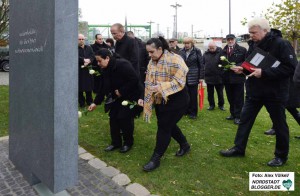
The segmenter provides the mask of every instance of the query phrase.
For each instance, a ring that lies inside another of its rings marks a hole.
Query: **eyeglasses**
[[[80,40],[86,40],[84,39],[77,39]]]

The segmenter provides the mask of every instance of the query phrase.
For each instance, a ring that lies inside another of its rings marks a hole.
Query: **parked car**
[[[9,70],[9,56],[3,56],[5,57],[0,57],[0,70],[2,70],[6,72],[10,71]]]
[[[0,70],[2,70],[8,72],[9,70],[9,48],[7,47],[0,47]]]

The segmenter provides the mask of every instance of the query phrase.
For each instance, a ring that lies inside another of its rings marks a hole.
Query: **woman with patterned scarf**
[[[170,51],[167,41],[162,37],[157,38],[152,38],[146,42],[146,48],[151,58],[147,70],[145,84],[145,95],[144,100],[140,99],[137,103],[144,107],[144,118],[146,122],[150,122],[150,118],[152,113],[152,108],[155,107],[157,118],[157,126],[158,128],[156,138],[156,146],[153,154],[150,160],[143,168],[144,171],[151,171],[159,167],[161,158],[167,149],[172,137],[179,143],[180,147],[179,151],[176,152],[175,156],[182,156],[190,151],[190,146],[177,124],[184,114],[187,108],[189,99],[188,93],[186,87],[186,76],[188,69],[183,59],[178,55]]]

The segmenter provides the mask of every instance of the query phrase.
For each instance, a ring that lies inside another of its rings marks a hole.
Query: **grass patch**
[[[152,154],[155,145],[156,129],[156,120],[154,115],[151,124],[147,124],[140,118],[135,121],[135,142],[132,150],[127,153],[122,154],[117,151],[106,153],[103,149],[110,144],[109,122],[108,115],[103,112],[103,106],[98,107],[95,111],[79,119],[79,144],[84,148],[94,155],[128,175],[131,180],[145,186],[152,194],[165,195],[248,195],[300,195],[300,141],[293,137],[300,134],[300,127],[287,111],[287,119],[290,129],[290,151],[288,163],[283,167],[277,168],[273,168],[266,166],[267,162],[272,159],[275,145],[275,137],[263,135],[263,132],[271,127],[271,121],[268,114],[264,108],[260,113],[253,127],[250,135],[245,158],[226,158],[219,156],[219,150],[232,147],[237,127],[232,121],[224,120],[229,114],[227,102],[225,112],[218,109],[211,111],[207,111],[204,107],[203,111],[199,112],[197,120],[191,120],[185,116],[179,123],[179,125],[186,136],[192,148],[190,153],[186,156],[178,158],[174,156],[179,147],[173,139],[161,162],[161,166],[155,171],[148,173],[142,171],[142,167],[149,159]],[[248,192],[249,172],[295,172],[295,191],[290,193],[282,192]],[[8,125],[8,87],[0,86],[0,107],[1,111],[0,118],[0,122],[1,136],[7,135]]]

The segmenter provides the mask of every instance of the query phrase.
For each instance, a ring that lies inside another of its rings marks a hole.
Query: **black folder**
[[[280,66],[281,62],[271,55],[263,50],[257,47],[253,50],[253,51],[246,59],[242,64],[241,66],[245,69],[249,71],[249,72],[253,72],[254,71],[249,68],[256,68],[267,69],[272,67],[273,68],[278,68],[276,67]]]

